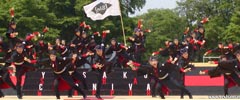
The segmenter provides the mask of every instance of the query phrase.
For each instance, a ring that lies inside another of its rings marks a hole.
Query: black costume
[[[162,64],[158,63],[157,67],[159,68],[158,71],[158,76],[155,76],[157,75],[153,73],[155,73],[153,69],[152,71],[151,65],[143,66],[139,67],[138,72],[142,74],[142,73],[147,74],[154,77],[158,80],[157,89],[155,89],[159,92],[159,96],[163,99],[165,98],[163,92],[162,93],[161,89],[163,85],[169,86],[167,85],[172,84],[174,86],[175,86],[185,93],[187,93],[189,96],[189,98],[192,98],[192,95],[191,94],[181,83],[177,82],[176,78],[175,78],[170,75],[175,68],[176,70],[176,65],[169,63]]]
[[[192,68],[194,66],[190,64],[189,65],[190,59],[187,59],[181,56],[178,61],[176,65],[178,66],[179,72],[179,76],[180,74],[179,78],[183,86],[185,87],[185,82],[184,84],[185,80],[185,74],[184,70],[188,68]],[[181,91],[181,97],[182,99],[184,95],[184,91]]]
[[[56,94],[57,99],[60,99],[59,87],[59,83],[60,79],[61,79],[65,80],[68,84],[69,85],[83,95],[83,98],[86,98],[86,94],[84,93],[80,87],[75,84],[73,79],[69,74],[68,69],[71,65],[72,58],[68,58],[64,57],[64,58],[57,57],[56,60],[57,61],[51,61],[49,58],[38,61],[38,63],[49,63],[49,64],[51,67],[54,73],[54,90]]]
[[[83,76],[83,75],[78,72],[77,69],[79,67],[85,64],[86,63],[87,63],[86,57],[88,57],[86,55],[82,55],[78,57],[77,57],[75,61],[72,61],[72,64],[68,70],[69,73],[74,80],[79,80],[83,85],[84,89],[88,90],[88,89],[87,85],[86,80]],[[68,97],[72,97],[72,90],[74,89],[70,89],[68,92]]]
[[[236,85],[240,86],[240,78],[237,73],[238,72],[240,71],[240,64],[238,60],[229,60],[227,61],[220,61],[217,67],[211,70],[204,70],[204,72],[208,74],[211,78],[218,77],[220,77],[223,73],[224,77],[224,95],[228,95],[228,89]]]
[[[12,64],[14,65],[16,69],[16,74],[17,82],[16,86],[18,99],[19,97],[21,100],[22,96],[22,89],[21,91],[22,87],[21,84],[22,80],[22,76],[28,71],[31,71],[35,69],[34,65],[32,64],[30,64],[35,62],[37,62],[33,60],[33,61],[30,62],[32,63],[28,62],[24,60],[25,58],[26,56],[27,58],[26,52],[23,51],[22,53],[19,53],[15,51],[15,52],[12,53],[11,58],[6,61],[7,65]]]
[[[131,46],[129,50],[131,53],[132,59],[136,61],[137,62],[141,62],[141,57],[143,54],[145,50],[145,45],[144,47],[146,36],[144,35],[138,35],[134,34],[132,38],[135,40],[128,40],[131,42]]]

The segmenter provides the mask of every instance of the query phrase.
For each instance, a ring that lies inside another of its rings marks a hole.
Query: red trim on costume
[[[207,54],[212,53],[212,50],[208,50],[207,53]]]
[[[37,63],[37,60],[31,60],[32,65],[33,64]]]
[[[82,22],[78,25],[81,27],[85,26],[86,25],[85,22],[86,21]]]
[[[164,94],[169,95],[170,91],[170,90],[167,86],[163,85],[161,89],[162,90]]]
[[[104,32],[102,34],[102,38],[106,38],[106,34],[108,33]]]
[[[218,64],[218,61],[213,61],[214,64]]]
[[[120,44],[120,47],[123,49],[125,49],[125,46],[122,44]]]
[[[157,55],[161,53],[158,51],[154,52],[153,51],[152,55]]]
[[[204,70],[202,71],[206,73],[204,74],[207,74],[209,70]]]
[[[13,6],[10,10],[10,13],[11,17],[14,17],[15,13],[14,15],[14,10]]]
[[[91,26],[90,25],[86,25],[85,28],[91,30]]]
[[[201,23],[204,24],[208,22],[209,20],[207,17],[203,19],[202,19]]]
[[[48,32],[49,28],[48,30],[48,27],[45,27],[42,32],[44,33]]]
[[[82,57],[87,57],[87,56],[86,52],[85,54],[82,54]]]
[[[194,32],[198,32],[198,29],[196,28],[195,27]]]
[[[10,33],[10,37],[13,38],[15,37],[14,33]]]
[[[141,64],[136,62],[132,62],[133,65],[137,67],[141,66]]]
[[[238,84],[231,78],[233,77],[228,76],[226,77],[229,82],[228,87],[229,88],[236,86]]]
[[[33,32],[32,34],[37,35],[41,34],[38,32]]]
[[[189,42],[190,44],[194,44],[194,40],[192,38]]]
[[[142,26],[142,21],[144,20],[140,19],[138,21],[138,28],[141,29],[143,25]]]
[[[32,39],[33,39],[34,35],[33,34],[29,34],[31,35],[26,36],[26,40],[29,41]]]
[[[202,45],[202,41],[199,41],[198,39],[197,44]]]
[[[165,62],[169,63],[173,62],[169,59]]]
[[[228,49],[233,49],[233,46],[228,46]]]
[[[180,72],[184,72],[184,69],[182,68],[180,68]]]
[[[92,34],[97,35],[99,34],[99,32],[95,32]]]
[[[96,69],[97,68],[96,64],[93,64],[92,67]]]
[[[69,85],[64,79],[60,78],[59,79],[59,86],[58,87],[59,91],[62,91],[71,89],[71,85],[70,87]]]

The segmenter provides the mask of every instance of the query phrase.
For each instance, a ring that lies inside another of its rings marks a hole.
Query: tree
[[[179,17],[177,12],[174,11],[169,9],[152,9],[148,11],[148,13],[141,15],[136,18],[143,19],[144,23],[144,28],[148,28],[152,30],[153,31],[149,33],[145,33],[147,37],[146,41],[146,45],[147,51],[145,54],[149,55],[148,56],[154,51],[159,50],[159,48],[164,46],[164,41],[175,39],[173,38],[181,39],[182,36],[186,26],[186,21],[185,23],[184,17]]]
[[[240,42],[240,18],[239,20],[240,16],[240,7],[238,6],[237,6],[234,11],[233,16],[232,16],[230,21],[231,21],[229,25],[228,24],[227,28],[224,33],[225,35],[224,34],[224,39],[225,41],[230,40],[234,41],[235,42]],[[240,3],[240,1],[239,1],[235,3],[237,4],[235,5],[239,5]]]
[[[177,2],[178,6],[176,9],[179,13],[181,16],[185,16],[189,27],[195,28],[197,26],[192,22],[199,21],[205,17],[209,17],[210,20],[208,24],[205,25],[206,29],[206,33],[207,43],[210,43],[206,45],[211,48],[215,47],[216,45],[219,41],[223,42],[225,35],[225,31],[230,24],[231,18],[234,12],[235,7],[237,7],[236,4],[237,0],[182,0],[179,2]]]

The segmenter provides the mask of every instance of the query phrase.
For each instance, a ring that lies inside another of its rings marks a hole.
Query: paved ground
[[[153,98],[150,96],[102,96],[104,100],[157,100],[161,99],[159,97]],[[57,99],[53,96],[24,96],[23,100],[55,100]],[[195,95],[193,96],[194,100],[205,99],[210,99],[209,96],[205,95]],[[82,98],[78,96],[76,96],[78,97],[68,98],[65,96],[60,97],[63,98],[60,100],[82,100]],[[16,96],[5,96],[5,97],[0,99],[1,100],[17,100]],[[172,100],[173,99],[177,100],[178,98],[179,100],[179,96],[166,96],[166,99]],[[97,99],[93,96],[87,96],[89,97],[85,100],[99,100]],[[238,95],[238,98],[236,98],[236,94],[235,96],[235,100],[236,99],[240,99],[240,95]],[[230,98],[221,98],[223,99],[222,100],[226,100]],[[187,95],[186,97],[185,95],[185,99],[188,99]],[[218,99],[214,98],[217,100],[221,100],[221,99]],[[232,96],[233,97],[234,99],[234,96]],[[231,100],[233,100],[232,98]]]

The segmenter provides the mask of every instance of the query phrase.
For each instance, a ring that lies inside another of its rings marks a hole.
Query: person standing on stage
[[[191,71],[194,66],[190,64],[189,65],[190,61],[188,53],[188,49],[186,48],[182,48],[180,51],[181,57],[180,55],[179,59],[176,64],[178,67],[180,75],[180,80],[183,86],[185,86],[185,73]],[[181,99],[185,98],[184,97],[184,91],[181,91]]]
[[[17,81],[16,86],[17,93],[17,97],[20,99],[22,99],[22,87],[21,85],[22,81],[22,77],[27,71],[31,71],[35,70],[35,68],[33,64],[34,63],[36,63],[36,60],[31,60],[27,58],[27,55],[25,51],[24,50],[24,45],[20,43],[16,44],[16,51],[13,52],[10,58],[6,61],[7,65],[10,64],[12,65],[8,66],[13,68],[13,72],[15,73]]]

